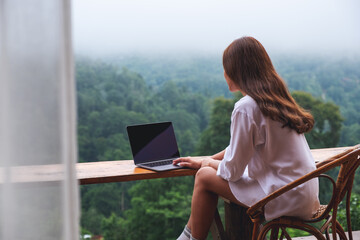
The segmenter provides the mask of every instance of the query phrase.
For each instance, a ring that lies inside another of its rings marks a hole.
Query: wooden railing
[[[160,178],[164,178],[184,176],[195,175],[197,170],[189,169],[183,169],[161,172],[156,172],[136,167],[132,160],[116,160],[114,161],[86,162],[84,163],[76,163],[76,175],[80,185],[116,182],[122,182],[139,180]],[[64,172],[63,165],[59,164],[53,164],[49,165],[21,166],[6,168],[6,174],[3,168],[0,168],[0,183],[4,182],[5,174],[7,181],[19,183],[44,182],[51,182],[64,180],[65,176]],[[311,152],[316,162],[321,162],[352,147],[340,147],[336,148],[313,149]]]
[[[182,169],[163,172],[156,172],[136,167],[132,160],[120,160],[116,161],[93,162],[83,163],[78,163],[76,166],[77,172],[77,176],[80,184],[93,184],[98,183],[119,182],[139,180],[148,179],[173,177],[195,175],[196,171],[191,169]],[[316,149],[310,150],[316,162],[320,162],[349,149],[351,147],[340,147],[338,148],[332,148]]]

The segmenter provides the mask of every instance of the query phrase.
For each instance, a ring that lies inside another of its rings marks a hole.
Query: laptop
[[[180,155],[174,131],[172,122],[161,122],[159,123],[154,123],[137,125],[127,126],[127,131],[135,165],[144,168],[156,171],[163,171],[182,168],[184,167],[173,165],[173,161],[181,156]]]

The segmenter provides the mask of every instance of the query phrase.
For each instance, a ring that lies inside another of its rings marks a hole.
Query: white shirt
[[[241,202],[249,206],[281,187],[295,180],[316,169],[315,164],[306,140],[303,134],[299,134],[288,127],[282,127],[282,123],[272,120],[261,113],[260,109],[254,100],[249,96],[245,96],[236,103],[231,118],[231,132],[230,144],[226,149],[224,157],[219,166],[216,174],[228,181],[231,190],[235,197]],[[281,216],[296,216],[307,219],[311,217],[319,207],[318,192],[318,180],[314,179],[304,184],[303,184],[268,203],[265,208],[265,217],[268,220]]]

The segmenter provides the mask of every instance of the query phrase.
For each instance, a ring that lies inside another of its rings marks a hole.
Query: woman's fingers
[[[177,164],[183,162],[189,162],[191,158],[192,157],[181,157],[179,158],[176,159],[172,161],[174,162],[172,163]]]
[[[174,164],[179,164],[177,165],[184,166],[189,164],[187,163],[191,160],[188,158],[187,158],[181,157],[183,158],[179,158],[173,161]]]
[[[184,157],[180,157],[182,158],[178,158],[174,160],[173,159],[173,164],[178,164],[184,161]]]
[[[181,166],[184,167],[194,168],[193,164],[188,162],[182,162],[178,164]]]
[[[201,165],[201,161],[194,159],[196,158],[190,157],[180,157],[182,158],[175,159],[173,162],[173,164],[179,164],[181,166],[192,168],[199,169]]]

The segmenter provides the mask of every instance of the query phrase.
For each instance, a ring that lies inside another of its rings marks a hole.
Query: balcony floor
[[[310,236],[306,237],[301,237],[293,238],[293,240],[318,240],[313,236]],[[353,239],[355,240],[359,240],[360,238],[360,231],[353,231]],[[332,237],[331,238],[332,240]]]

